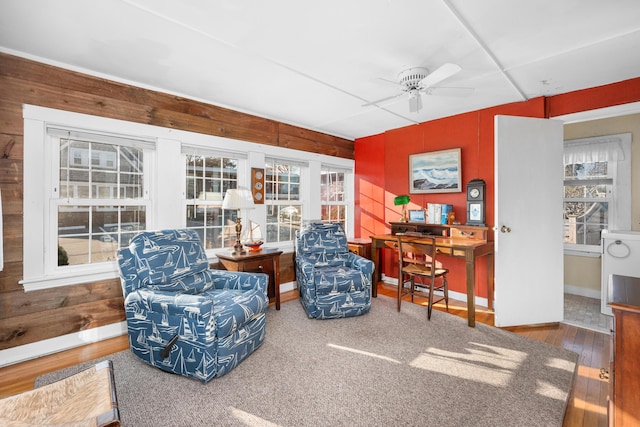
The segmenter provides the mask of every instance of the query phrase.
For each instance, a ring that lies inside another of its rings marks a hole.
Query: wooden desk
[[[269,274],[268,295],[270,300],[275,298],[276,310],[280,310],[280,256],[283,252],[276,249],[264,248],[257,252],[250,252],[240,255],[233,255],[228,252],[224,252],[216,253],[221,265],[227,270],[231,271],[246,272],[259,272]]]
[[[486,256],[487,266],[488,309],[493,309],[494,276],[494,265],[493,261],[494,245],[493,241],[487,241],[465,238],[436,237],[436,245],[440,253],[448,256],[464,258],[466,263],[466,282],[468,317],[468,325],[475,328],[475,260],[479,257]],[[386,246],[385,241],[395,241],[398,236],[391,234],[371,236],[372,246],[372,259],[374,263],[374,284],[372,292],[372,296],[377,297],[377,283],[381,278],[380,263],[381,249]],[[419,240],[419,237],[407,236],[407,240]]]

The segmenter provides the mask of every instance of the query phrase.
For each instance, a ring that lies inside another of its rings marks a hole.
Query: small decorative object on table
[[[249,252],[259,252],[263,243],[262,235],[260,225],[252,221],[250,221],[249,233],[245,241],[245,245],[249,250]]]

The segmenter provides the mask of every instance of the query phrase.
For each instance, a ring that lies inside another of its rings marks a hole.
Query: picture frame
[[[441,193],[458,192],[462,192],[461,171],[461,149],[459,148],[409,155],[409,193],[414,194]]]
[[[409,213],[409,217],[408,221],[411,222],[422,222],[422,223],[426,222],[426,213],[424,209],[419,209],[421,210],[409,210],[408,213]]]

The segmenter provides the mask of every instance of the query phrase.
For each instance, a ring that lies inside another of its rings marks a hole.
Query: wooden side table
[[[257,272],[269,274],[268,296],[271,301],[275,297],[276,306],[276,310],[280,310],[280,256],[283,252],[279,250],[270,248],[264,248],[256,252],[247,252],[241,255],[233,255],[229,252],[224,252],[216,253],[221,265],[228,271],[249,272]]]
[[[372,244],[370,238],[348,238],[348,247],[349,251],[368,259],[371,259],[371,248]]]

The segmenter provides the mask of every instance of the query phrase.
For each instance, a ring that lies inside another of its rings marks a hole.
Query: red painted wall
[[[408,209],[424,208],[428,202],[453,204],[457,220],[464,224],[466,220],[466,183],[475,178],[484,179],[487,184],[486,217],[488,226],[494,227],[494,115],[506,115],[542,118],[626,103],[640,101],[640,78],[605,86],[544,98],[537,98],[524,102],[507,104],[392,130],[377,135],[355,139],[355,237],[367,237],[374,234],[384,234],[389,232],[389,221],[397,221],[401,214],[401,207],[394,206],[393,199],[397,195],[408,194],[408,157],[413,154],[461,147],[463,191],[458,193],[413,194]],[[449,284],[451,290],[466,294],[464,260],[446,257],[446,266],[450,269]],[[382,272],[396,278],[396,260],[390,250],[384,249]],[[478,296],[487,297],[484,261],[479,261],[476,287]]]

